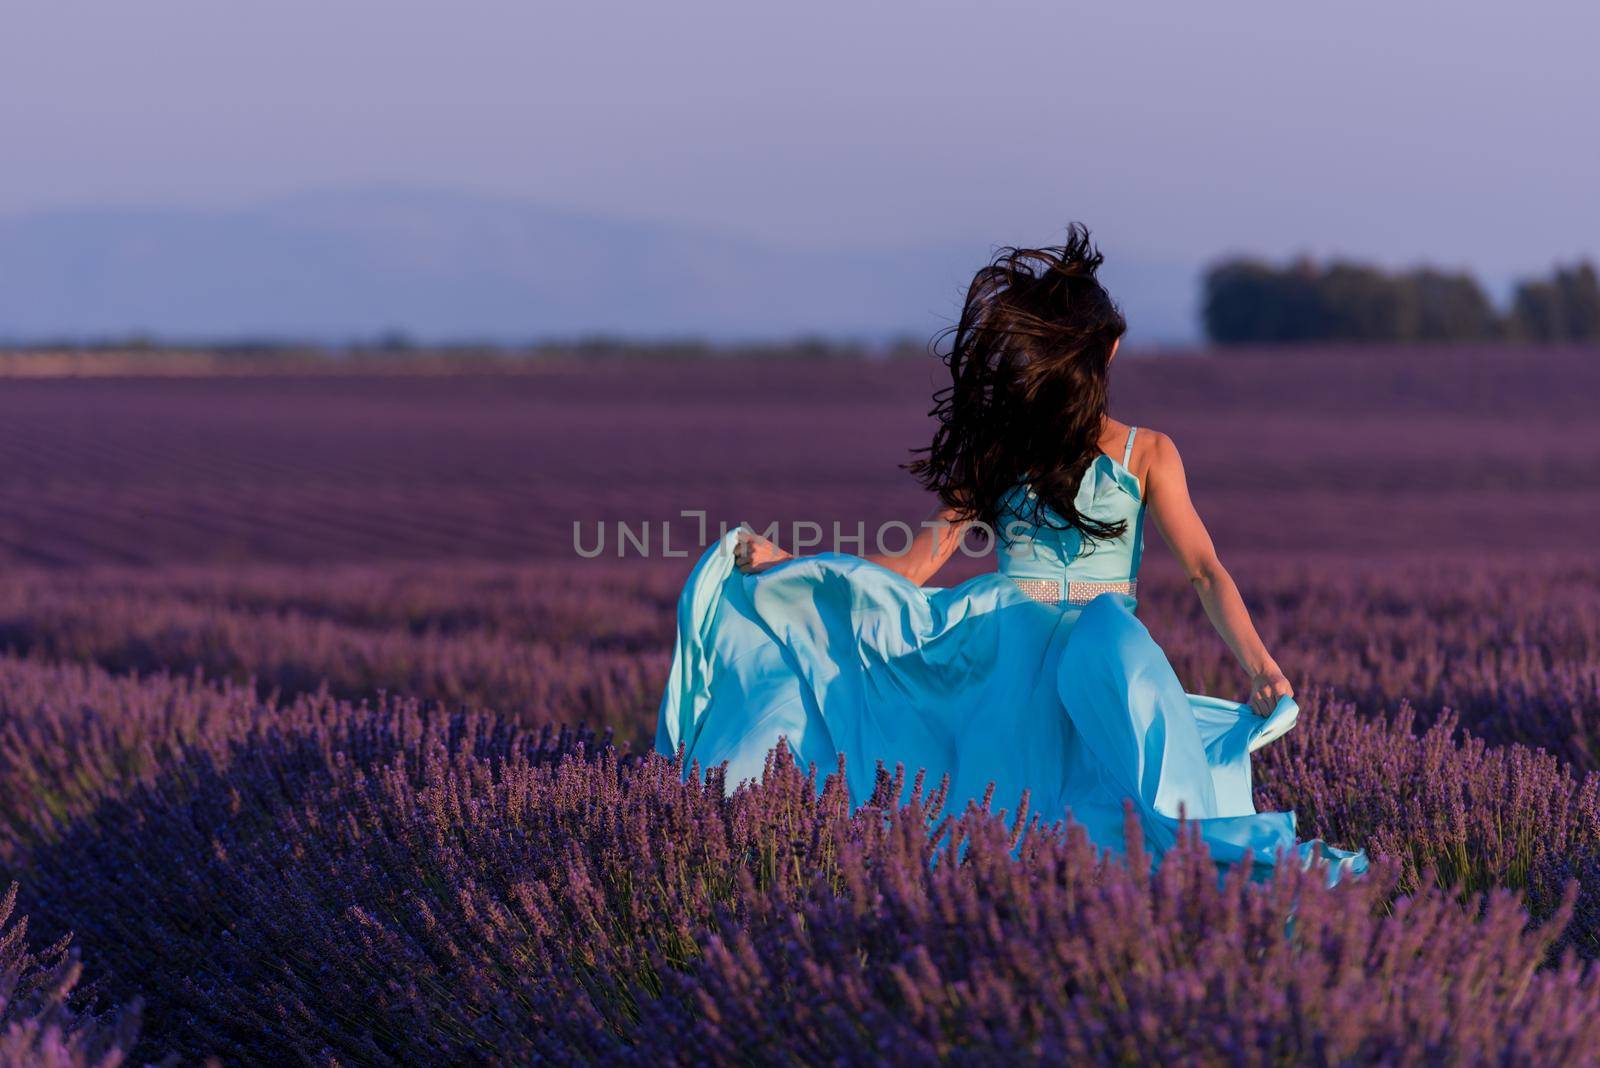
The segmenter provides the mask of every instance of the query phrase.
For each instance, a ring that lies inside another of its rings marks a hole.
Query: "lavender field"
[[[1600,351],[1376,349],[1130,357],[1118,361],[1113,411],[1171,434],[1183,451],[1196,499],[1267,640],[1303,697],[1300,726],[1256,761],[1260,804],[1299,812],[1301,833],[1370,849],[1375,875],[1330,892],[1313,872],[1258,886],[1218,875],[1196,847],[1151,867],[1102,859],[1055,812],[941,812],[934,782],[908,808],[876,803],[851,814],[841,789],[781,763],[731,799],[648,750],[673,636],[674,598],[692,560],[660,555],[660,523],[687,549],[697,533],[681,509],[752,523],[917,521],[929,504],[896,466],[925,435],[932,360],[607,359],[351,373],[4,379],[0,388],[0,1064],[230,1063],[389,1064],[518,1063],[1595,1063],[1600,1054],[1600,785],[1600,420]],[[1191,689],[1238,697],[1244,682],[1154,537],[1139,609]],[[619,521],[654,530],[651,557],[573,551]],[[986,562],[958,559],[951,583]]]

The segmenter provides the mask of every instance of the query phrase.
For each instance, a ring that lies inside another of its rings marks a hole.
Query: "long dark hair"
[[[1027,520],[1059,528],[1045,513],[1047,508],[1090,541],[1121,536],[1126,522],[1105,523],[1078,512],[1073,501],[1082,478],[1096,456],[1108,399],[1108,370],[1114,346],[1127,328],[1123,316],[1095,275],[1104,260],[1084,226],[1071,224],[1064,245],[1035,249],[1003,247],[973,278],[958,324],[946,332],[951,384],[935,393],[931,414],[939,422],[931,443],[906,469],[964,519],[982,521],[1004,538],[999,521],[1002,498],[1024,478],[1035,493]]]

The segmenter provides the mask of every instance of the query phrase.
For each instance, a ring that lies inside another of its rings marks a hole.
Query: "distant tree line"
[[[1214,264],[1204,277],[1203,320],[1208,336],[1217,343],[1284,343],[1318,341],[1433,342],[1511,339],[1545,343],[1600,342],[1600,277],[1590,261],[1555,269],[1550,276],[1519,281],[1509,309],[1498,311],[1473,275],[1424,267],[1395,273],[1349,261],[1318,264],[1305,258],[1280,266],[1253,259],[1231,259]]]

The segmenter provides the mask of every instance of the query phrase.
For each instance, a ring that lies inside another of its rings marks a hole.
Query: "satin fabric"
[[[1122,597],[1107,593],[1083,608],[1060,609],[1030,600],[1000,573],[980,576],[949,590],[927,590],[858,557],[828,554],[788,561],[754,577],[737,572],[732,557],[737,532],[731,532],[701,557],[679,601],[679,637],[658,721],[657,749],[705,769],[726,762],[728,788],[760,777],[768,750],[786,744],[798,763],[830,772],[843,754],[851,803],[858,806],[871,794],[879,764],[890,770],[926,771],[929,784],[951,777],[946,811],[958,811],[994,786],[992,805],[1014,812],[1026,790],[1032,812],[1081,823],[1095,844],[1121,853],[1124,847],[1124,800],[1133,800],[1148,851],[1158,857],[1176,842],[1181,817],[1192,821],[1216,860],[1232,865],[1249,853],[1262,872],[1283,861],[1329,860],[1329,881],[1366,869],[1366,857],[1313,842],[1296,842],[1293,812],[1256,812],[1251,795],[1250,744],[1294,717],[1287,703],[1265,720],[1243,705],[1185,693],[1166,658]]]
[[[1292,727],[1298,709],[1286,698],[1269,718],[1257,717],[1247,705],[1185,693],[1167,658],[1135,616],[1133,596],[1107,592],[1083,606],[1036,602],[1021,591],[1012,576],[1066,581],[1118,581],[1136,577],[1143,543],[1143,489],[1124,463],[1101,455],[1081,481],[1074,507],[1104,521],[1124,520],[1124,533],[1085,550],[1075,530],[1033,514],[1029,488],[1018,486],[1001,515],[1016,536],[1000,549],[1000,570],[947,589],[925,588],[858,556],[825,554],[788,560],[757,575],[740,574],[732,560],[739,532],[725,534],[697,563],[679,599],[677,644],[658,719],[656,748],[666,754],[685,752],[685,773],[726,763],[728,789],[761,776],[769,750],[785,744],[799,764],[830,772],[843,757],[852,806],[871,796],[878,767],[906,769],[906,791],[920,770],[930,786],[949,776],[946,811],[958,811],[993,790],[991,805],[1014,813],[1024,794],[1047,822],[1071,818],[1102,848],[1123,852],[1125,805],[1131,801],[1148,851],[1158,858],[1176,843],[1181,820],[1191,821],[1217,861],[1231,866],[1250,856],[1256,875],[1267,875],[1277,864],[1327,861],[1329,882],[1366,869],[1367,856],[1296,838],[1294,813],[1255,811],[1249,753]]]

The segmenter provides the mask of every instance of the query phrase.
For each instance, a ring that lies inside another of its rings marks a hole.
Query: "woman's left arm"
[[[908,551],[901,555],[877,554],[866,555],[865,559],[904,576],[919,586],[929,581],[955,553],[967,531],[970,523],[961,519],[955,510],[941,505],[936,507],[920,525],[910,544]]]
[[[1181,457],[1168,436],[1152,432],[1151,459],[1143,485],[1151,517],[1186,572],[1209,619],[1250,678],[1250,705],[1259,715],[1268,716],[1280,697],[1293,695],[1293,689],[1257,633],[1237,586],[1218,558],[1213,542],[1191,500]]]
[[[878,554],[864,555],[864,559],[899,574],[920,586],[929,581],[944,565],[957,550],[969,524],[961,519],[955,511],[941,505],[935,509],[917,529],[906,552],[899,554]],[[748,532],[740,538],[735,549],[735,564],[743,573],[756,574],[792,556],[761,536]]]

